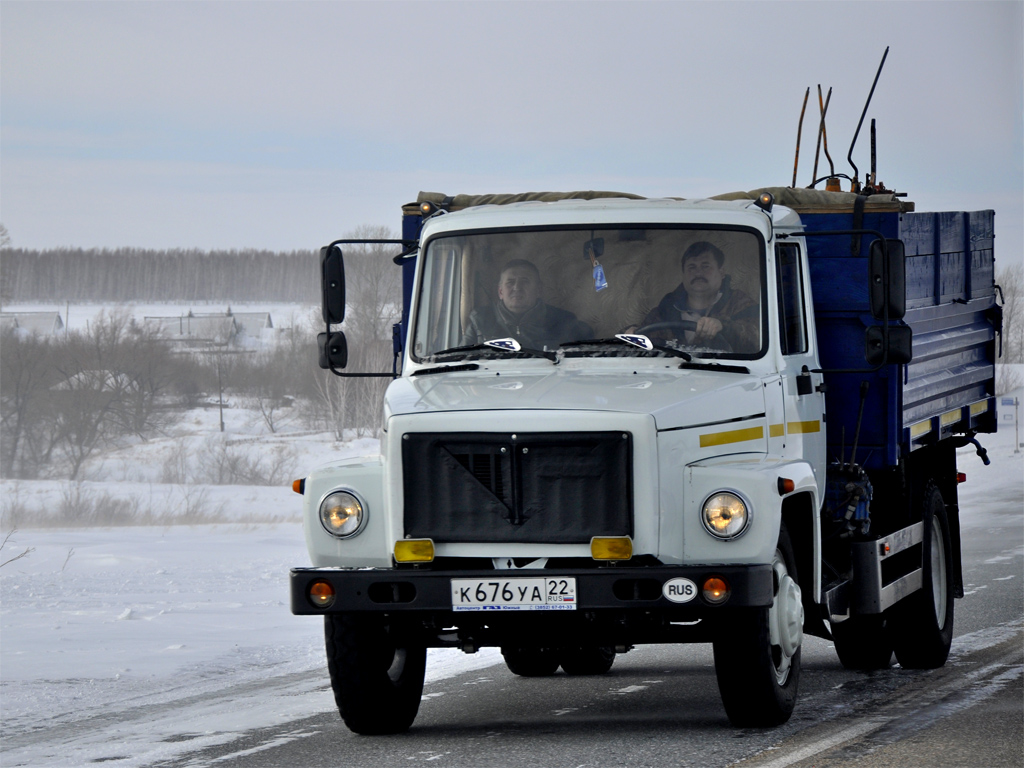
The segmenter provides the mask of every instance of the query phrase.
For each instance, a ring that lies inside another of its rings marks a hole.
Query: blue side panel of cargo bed
[[[995,329],[992,321],[994,268],[994,214],[990,211],[903,214],[900,236],[905,245],[907,260],[907,323],[914,329],[914,354],[903,390],[903,425],[909,430],[904,439],[913,448],[971,428],[983,433],[995,431],[994,385]]]
[[[867,386],[856,461],[872,468],[895,465],[902,456],[926,443],[968,430],[995,431],[994,403],[989,402],[994,392],[994,330],[989,314],[994,304],[993,290],[992,211],[965,213],[865,213],[862,227],[904,241],[907,258],[907,314],[902,322],[913,329],[913,360],[908,366],[890,365],[871,373],[825,374],[829,458],[851,460],[863,381]],[[819,348],[823,369],[866,368],[864,340],[867,327],[882,324],[870,314],[868,290],[868,255],[872,236],[863,236],[856,254],[851,249],[850,235],[807,239]],[[852,229],[852,213],[800,214],[807,231]]]
[[[852,235],[807,238],[815,317],[822,366],[826,369],[865,368],[865,334],[868,326],[880,324],[871,316],[868,289],[868,258],[872,236],[862,235],[855,254]],[[878,372],[857,374],[826,374],[826,411],[829,459],[850,459],[856,433],[862,382],[868,381],[856,460],[871,467],[895,464],[898,460],[901,432],[900,395],[901,373],[898,366],[887,366]],[[853,228],[853,213],[800,214],[807,231],[847,230]],[[862,228],[877,231],[887,238],[896,238],[899,232],[899,213],[865,213]]]

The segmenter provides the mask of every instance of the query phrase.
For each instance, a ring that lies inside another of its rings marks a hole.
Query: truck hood
[[[765,414],[765,402],[760,378],[746,374],[693,370],[666,372],[614,372],[557,368],[547,372],[485,371],[406,377],[394,381],[388,388],[385,408],[388,415],[440,412],[457,412],[527,409],[534,410],[566,410],[640,413],[653,415],[658,430],[719,423]]]

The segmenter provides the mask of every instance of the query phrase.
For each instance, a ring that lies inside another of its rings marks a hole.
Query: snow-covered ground
[[[292,617],[288,605],[288,568],[308,563],[299,520],[299,498],[286,488],[205,486],[223,505],[219,519],[237,521],[198,526],[162,525],[98,528],[23,528],[15,532],[0,551],[0,563],[28,550],[27,555],[0,568],[0,762],[5,766],[79,766],[100,761],[116,766],[145,766],[213,744],[231,742],[250,729],[286,722],[333,709],[323,654],[322,623],[313,617]],[[969,477],[960,492],[965,535],[984,522],[985,502],[1024,510],[1024,453],[1015,452],[1014,424],[1002,421],[999,435],[981,437],[993,464],[985,468],[970,446],[959,451],[958,467]],[[428,681],[501,663],[496,648],[471,655],[448,649],[430,651]],[[306,436],[303,461],[372,452],[376,445],[369,439],[335,446],[324,436]],[[121,470],[132,476],[130,459],[122,457],[108,480],[94,485],[109,494],[156,493],[160,484],[114,482]],[[58,483],[4,483],[5,504],[12,495],[60,499]],[[136,452],[135,474],[142,477],[153,456]],[[254,520],[288,519],[288,523],[250,523]]]

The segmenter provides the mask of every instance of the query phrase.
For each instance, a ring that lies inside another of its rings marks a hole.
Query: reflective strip
[[[788,422],[787,426],[789,433],[816,433],[821,431],[821,423],[817,420],[812,420],[810,421]]]
[[[722,445],[760,439],[764,437],[764,426],[758,426],[749,428],[715,433],[703,434],[699,436],[699,443],[700,447],[705,447]]]
[[[932,431],[932,426],[930,420],[926,420],[915,424],[910,427],[910,433],[912,438],[917,438]]]
[[[961,420],[961,412],[960,408],[955,410],[944,412],[940,417],[940,422],[941,426],[947,426],[955,423]]]
[[[784,436],[785,432],[785,424],[771,424],[769,427],[769,435],[771,438]]]
[[[970,409],[970,413],[972,416],[989,411],[989,401],[987,400],[982,401],[971,404]]]

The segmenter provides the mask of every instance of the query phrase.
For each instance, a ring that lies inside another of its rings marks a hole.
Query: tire
[[[737,609],[734,616],[728,620],[713,642],[716,675],[724,707],[731,723],[737,727],[772,727],[787,722],[794,709],[799,681],[803,618],[803,610],[791,542],[783,523],[773,561],[775,596],[771,608]]]
[[[891,665],[893,653],[892,641],[884,616],[852,616],[844,622],[830,624],[836,652],[844,668],[851,670],[866,671],[886,669]]]
[[[924,524],[924,533],[922,546],[923,562],[923,588],[892,607],[889,620],[896,657],[902,667],[909,669],[933,669],[943,666],[948,656],[952,640],[954,619],[952,550],[945,504],[938,488],[932,481],[926,485],[922,500],[921,519]]]
[[[349,729],[356,733],[366,735],[396,734],[408,730],[416,717],[424,683],[426,660],[426,645],[397,642],[380,619],[341,614],[325,616],[325,634],[328,666],[332,687],[341,718]]]
[[[607,673],[611,668],[615,660],[615,652],[613,648],[601,646],[588,646],[566,650],[561,653],[561,667],[566,674],[575,676],[586,675],[598,675]]]
[[[501,653],[509,670],[517,675],[527,677],[542,677],[554,675],[560,664],[559,659],[553,650],[544,648],[530,648],[501,646]]]

